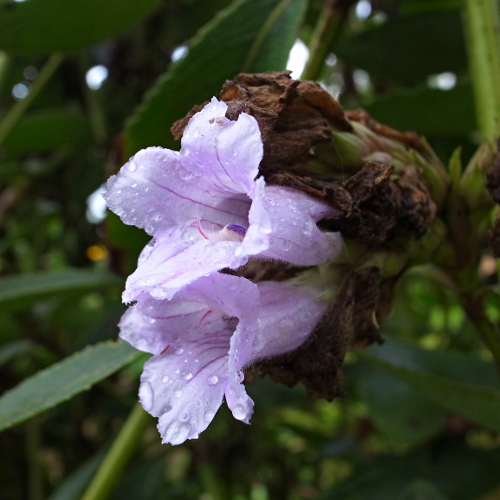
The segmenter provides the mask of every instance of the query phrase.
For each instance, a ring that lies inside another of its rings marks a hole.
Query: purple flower
[[[171,300],[156,300],[146,293],[141,296],[137,305],[128,309],[120,322],[120,336],[137,348],[155,355],[145,365],[139,392],[141,402],[146,411],[159,418],[158,428],[164,443],[178,444],[197,437],[211,422],[224,397],[235,418],[248,424],[253,411],[253,403],[242,384],[244,368],[258,359],[292,350],[301,345],[317,323],[326,309],[326,302],[318,300],[319,291],[311,287],[299,286],[283,282],[262,282],[257,285],[243,278],[215,273],[207,277],[203,277],[186,286]]]
[[[129,277],[123,297],[124,301],[134,301],[144,290],[159,299],[170,299],[182,287],[198,278],[224,268],[237,268],[245,264],[250,256],[281,260],[304,266],[314,265],[336,255],[340,249],[340,235],[336,233],[323,233],[316,226],[317,221],[336,211],[296,190],[274,186],[266,186],[263,177],[256,179],[263,152],[260,131],[256,119],[242,112],[236,122],[225,118],[226,104],[214,98],[202,111],[193,116],[185,130],[180,153],[161,148],[149,148],[139,152],[114,176],[109,179],[105,196],[109,208],[118,214],[125,223],[143,228],[154,238],[141,254],[137,270]]]

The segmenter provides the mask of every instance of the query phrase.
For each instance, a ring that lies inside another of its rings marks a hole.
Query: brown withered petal
[[[339,292],[329,306],[325,314],[307,341],[295,351],[274,358],[262,360],[251,368],[261,375],[268,375],[273,379],[288,386],[293,386],[299,382],[304,384],[309,394],[329,400],[343,395],[342,384],[342,366],[347,348],[351,345],[359,346],[381,341],[378,332],[377,323],[383,319],[378,317],[377,311],[380,309],[385,316],[387,308],[387,303],[392,301],[386,289],[381,295],[378,273],[375,267],[351,272],[345,280]]]

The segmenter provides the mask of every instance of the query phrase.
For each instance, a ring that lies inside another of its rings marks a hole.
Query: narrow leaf
[[[158,0],[108,0],[104,2],[99,0],[30,0],[25,2],[11,2],[0,6],[0,50],[22,54],[47,54],[52,52],[74,50],[120,34],[152,12],[158,5]]]
[[[0,430],[14,425],[67,400],[73,396],[89,388],[135,359],[141,353],[126,343],[105,342],[87,348],[36,374],[0,397]]]
[[[432,12],[417,15],[392,19],[382,25],[341,41],[337,47],[336,54],[352,65],[372,73],[406,82],[419,82],[429,75],[444,72],[464,73],[467,68],[467,61],[459,11]]]
[[[161,146],[176,148],[176,144],[169,132],[170,126],[177,120],[181,118],[196,104],[200,104],[218,94],[225,80],[230,79],[243,70],[251,72],[285,69],[287,58],[294,41],[296,32],[304,14],[305,0],[236,0],[203,28],[190,44],[188,54],[163,75],[146,96],[144,101],[127,125],[126,134],[126,143],[129,155],[147,146]]]
[[[377,367],[407,384],[420,394],[449,410],[453,411],[495,430],[500,432],[500,387],[492,365],[465,354],[444,352],[429,351],[392,340],[379,347],[372,347],[360,354],[365,359]]]
[[[448,136],[453,135],[468,134],[476,129],[476,122],[473,98],[470,83],[461,83],[449,90],[442,90],[429,88],[425,86],[420,86],[411,90],[399,90],[370,102],[364,102],[360,105],[380,122],[401,130],[416,130],[419,134]]]
[[[51,151],[64,144],[77,144],[90,137],[90,129],[87,120],[82,114],[71,110],[61,109],[53,109],[49,110],[37,111],[23,117],[12,129],[6,137],[4,141],[4,146],[10,153]]]
[[[17,276],[9,276],[0,278],[0,307],[6,307],[18,309],[28,307],[35,301],[55,295],[60,294],[66,294],[70,292],[81,292],[92,291],[100,288],[121,285],[121,280],[116,276],[109,273],[102,273],[90,271],[72,269],[70,270],[55,272],[42,272]]]

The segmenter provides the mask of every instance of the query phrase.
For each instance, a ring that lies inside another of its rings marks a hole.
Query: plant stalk
[[[491,141],[500,136],[500,51],[499,18],[498,4],[496,0],[463,0],[463,15],[467,40],[467,45],[469,60],[469,66],[472,79],[475,98],[477,122],[483,140]]]
[[[81,500],[104,500],[108,498],[129,461],[133,457],[139,446],[142,435],[145,428],[150,421],[150,417],[143,409],[140,404],[137,404],[132,411],[112,446],[101,465],[96,475],[85,492]]]
[[[42,68],[30,91],[26,97],[16,102],[1,122],[0,125],[0,146],[5,139],[30,105],[54,73],[63,59],[63,55],[59,53],[53,53]]]
[[[327,56],[340,33],[350,7],[354,2],[350,0],[326,0],[314,31],[312,37],[309,47],[309,57],[301,77],[302,80],[318,80],[320,76]]]

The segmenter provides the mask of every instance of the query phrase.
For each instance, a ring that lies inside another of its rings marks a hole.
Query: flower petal
[[[314,329],[326,310],[328,303],[318,298],[322,290],[307,286],[300,286],[285,282],[266,281],[258,284],[260,296],[260,305],[258,327],[258,331],[253,341],[252,360],[282,354],[293,350],[302,345]]]
[[[170,299],[176,294],[178,290],[199,278],[224,268],[236,268],[247,263],[248,257],[244,255],[236,255],[236,251],[242,243],[234,241],[213,242],[202,238],[197,229],[190,228],[182,233],[174,232],[156,236],[154,247],[146,247],[141,255],[136,271],[128,277],[123,295],[123,302],[135,301],[142,292],[146,292],[158,299]]]
[[[215,273],[200,279],[185,287],[171,300],[156,300],[147,294],[140,294],[138,304],[128,309],[120,323],[120,336],[140,349],[155,354],[146,364],[141,380],[140,399],[146,411],[160,418],[159,429],[165,443],[179,444],[186,439],[194,439],[210,423],[225,395],[236,418],[248,422],[252,412],[253,402],[246,394],[242,381],[242,367],[251,357],[258,313],[259,299],[257,286],[246,279],[229,275]]]
[[[231,331],[223,331],[204,336],[186,346],[185,350],[169,351],[163,355],[152,357],[144,366],[139,394],[141,403],[146,411],[160,418],[158,427],[164,443],[179,444],[188,439],[194,439],[208,426],[222,402],[227,381],[227,348]]]
[[[227,105],[215,98],[200,112],[194,115],[191,119],[183,134],[180,160],[184,167],[194,174],[206,176],[220,191],[251,194],[253,188],[254,180],[258,174],[258,168],[263,156],[263,148],[260,131],[257,121],[252,117],[244,113],[240,114],[237,121],[228,120],[225,116]]]
[[[218,188],[217,180],[205,175],[197,175],[185,169],[179,162],[179,154],[167,149],[152,147],[140,151],[121,169],[119,173],[108,180],[107,191],[104,196],[109,208],[119,215],[126,224],[136,225],[152,235],[161,230],[169,230],[175,227],[186,227],[192,225],[199,217],[223,225],[230,224],[246,224],[251,201],[246,195],[232,192],[223,192]]]
[[[269,248],[262,252],[261,256],[306,266],[315,265],[337,255],[341,249],[341,233],[327,233],[319,230],[316,223],[323,218],[337,213],[333,208],[296,190],[279,186],[268,186],[265,190],[265,196],[264,207],[270,218],[272,226],[272,232],[269,237]]]

